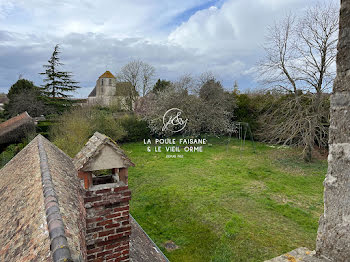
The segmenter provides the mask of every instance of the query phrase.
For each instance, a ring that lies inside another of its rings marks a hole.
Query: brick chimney
[[[114,176],[107,176],[103,178],[93,178],[93,184],[85,192],[84,200],[86,211],[86,231],[87,257],[88,261],[108,261],[112,259],[119,261],[129,261],[129,238],[131,231],[129,220],[129,202],[131,198],[131,193],[126,184],[120,180],[120,176],[118,176],[118,180],[111,183],[107,183],[109,179],[114,180]],[[125,167],[123,172],[128,172]]]
[[[74,159],[74,164],[78,171],[78,175],[81,179],[82,186],[84,189],[84,203],[86,211],[86,231],[87,261],[129,261],[129,238],[131,233],[131,229],[129,221],[129,202],[131,198],[131,193],[128,187],[128,167],[134,165],[127,157],[121,149],[109,138],[97,132],[90,139],[83,149],[78,153]]]

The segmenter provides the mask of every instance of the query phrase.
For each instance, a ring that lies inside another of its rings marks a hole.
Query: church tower
[[[109,71],[107,71],[104,73],[97,79],[95,88],[92,91],[89,95],[88,100],[88,104],[93,105],[109,106],[115,100],[116,94],[116,79],[113,74]]]
[[[97,97],[114,96],[115,94],[116,89],[115,87],[116,83],[116,79],[113,74],[109,71],[107,71],[101,75],[96,82],[96,95]]]
[[[130,91],[133,88],[130,83],[126,82],[118,82],[114,75],[110,71],[106,71],[97,79],[95,88],[91,92],[88,97],[87,102],[88,106],[89,105],[112,106],[113,105],[117,107],[121,110],[133,110],[134,106],[134,101],[130,101],[129,97]]]

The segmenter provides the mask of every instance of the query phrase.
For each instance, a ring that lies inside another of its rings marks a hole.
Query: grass
[[[129,169],[129,184],[132,191],[131,213],[140,224],[171,261],[221,261],[263,261],[302,246],[314,249],[319,217],[323,209],[323,182],[327,167],[327,160],[317,160],[308,164],[301,161],[298,149],[272,148],[264,144],[256,144],[256,152],[249,141],[241,151],[239,140],[233,140],[226,146],[227,139],[211,138],[202,153],[181,153],[185,157],[173,159],[165,157],[167,153],[148,153],[143,142],[124,144],[123,148],[137,166]],[[168,252],[163,245],[168,241],[172,241],[180,248]]]

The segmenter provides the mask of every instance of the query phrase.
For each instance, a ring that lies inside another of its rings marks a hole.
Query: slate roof
[[[96,97],[96,85],[93,90],[92,90],[88,96],[89,97]]]
[[[99,78],[115,78],[115,77],[111,72],[107,70],[106,72],[102,74]]]
[[[88,141],[78,154],[74,157],[73,161],[76,169],[79,170],[83,169],[89,162],[91,160],[96,157],[105,146],[110,146],[116,153],[120,155],[123,160],[125,167],[134,166],[134,164],[125,154],[123,150],[119,147],[117,145],[113,140],[106,136],[98,132],[95,132],[94,134]]]
[[[8,120],[2,123],[0,123],[0,144],[9,143],[17,141],[23,137],[27,134],[33,131],[35,131],[35,126],[33,118],[31,118],[27,112],[25,112]]]

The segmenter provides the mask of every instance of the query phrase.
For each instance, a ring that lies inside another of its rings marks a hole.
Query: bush
[[[21,143],[16,144],[12,144],[6,147],[6,148],[0,155],[0,168],[2,168],[4,166],[18,153],[34,138],[34,135],[31,135],[24,139],[23,139]]]
[[[49,134],[49,131],[52,125],[54,125],[54,122],[47,120],[43,121],[39,121],[36,127],[36,132],[39,133],[47,138]]]
[[[56,145],[70,156],[73,157],[78,153],[92,135],[97,131],[110,137],[114,140],[117,141],[121,140],[126,134],[124,129],[114,118],[110,112],[96,108],[86,107],[83,108],[77,107],[64,113],[59,117],[58,121],[50,130],[50,138]]]
[[[126,115],[117,120],[125,130],[126,132],[126,136],[121,140],[124,142],[128,142],[139,141],[143,139],[148,138],[150,135],[150,130],[146,121],[139,119],[135,116]]]

